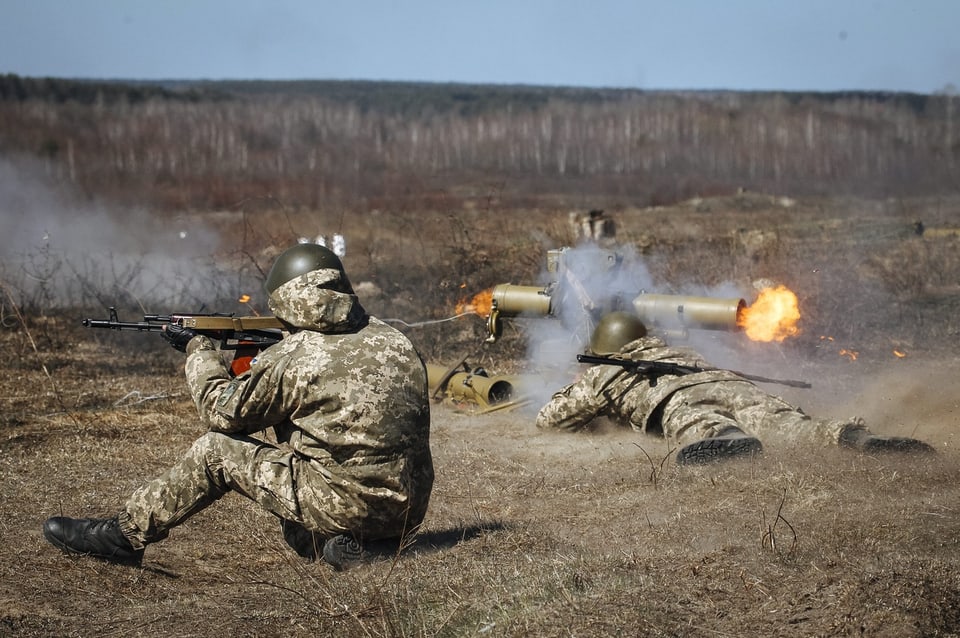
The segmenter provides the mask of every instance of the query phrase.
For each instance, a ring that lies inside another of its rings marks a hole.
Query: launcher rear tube
[[[721,298],[680,295],[652,294],[641,294],[633,300],[634,311],[641,320],[650,327],[679,329],[737,330],[740,315],[746,307],[746,301],[738,298]]]
[[[508,284],[498,284],[493,291],[493,304],[502,316],[532,315],[537,316],[548,316],[551,312],[552,298],[543,287]]]

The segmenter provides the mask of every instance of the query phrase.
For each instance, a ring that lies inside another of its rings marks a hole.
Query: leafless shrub
[[[772,522],[768,521],[765,511],[761,509],[761,546],[770,550],[779,556],[793,553],[796,549],[798,541],[797,533],[795,529],[783,515],[783,507],[786,500],[786,490],[784,490],[774,516]],[[777,528],[781,523],[787,528],[790,536],[790,544],[785,548],[780,545],[778,538]]]

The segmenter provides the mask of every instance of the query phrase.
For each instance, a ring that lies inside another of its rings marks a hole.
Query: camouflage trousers
[[[663,405],[661,420],[664,437],[674,445],[682,446],[704,438],[709,438],[732,426],[763,441],[768,439],[787,444],[803,443],[819,445],[837,444],[842,430],[849,426],[862,428],[858,421],[841,421],[812,418],[780,398],[768,394],[749,381],[719,381],[691,386],[676,391]]]
[[[210,432],[197,439],[187,453],[163,475],[147,483],[132,494],[119,516],[121,529],[135,545],[163,540],[171,529],[216,501],[228,492],[234,491],[254,501],[265,509],[281,518],[303,524],[312,529],[322,530],[324,526],[316,521],[305,520],[296,495],[298,459],[290,452],[251,437]]]

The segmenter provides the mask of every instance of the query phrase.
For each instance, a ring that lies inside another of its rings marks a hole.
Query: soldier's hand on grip
[[[194,330],[174,324],[167,324],[162,328],[161,335],[172,347],[181,352],[186,352],[187,345],[192,338],[198,334]]]

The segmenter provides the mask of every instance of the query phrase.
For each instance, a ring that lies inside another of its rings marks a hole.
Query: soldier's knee
[[[242,447],[242,443],[234,437],[228,434],[210,431],[200,436],[193,443],[187,455],[199,460],[202,459],[207,465],[219,463],[222,459],[236,456],[237,448]]]
[[[276,447],[247,435],[226,433],[211,431],[200,436],[194,443],[192,448],[196,454],[201,454],[210,459],[227,459],[236,464],[252,463],[264,455],[269,455],[278,449]]]
[[[208,450],[218,449],[224,447],[225,441],[229,438],[228,435],[218,432],[214,432],[206,432],[195,440],[192,447],[197,449]]]

